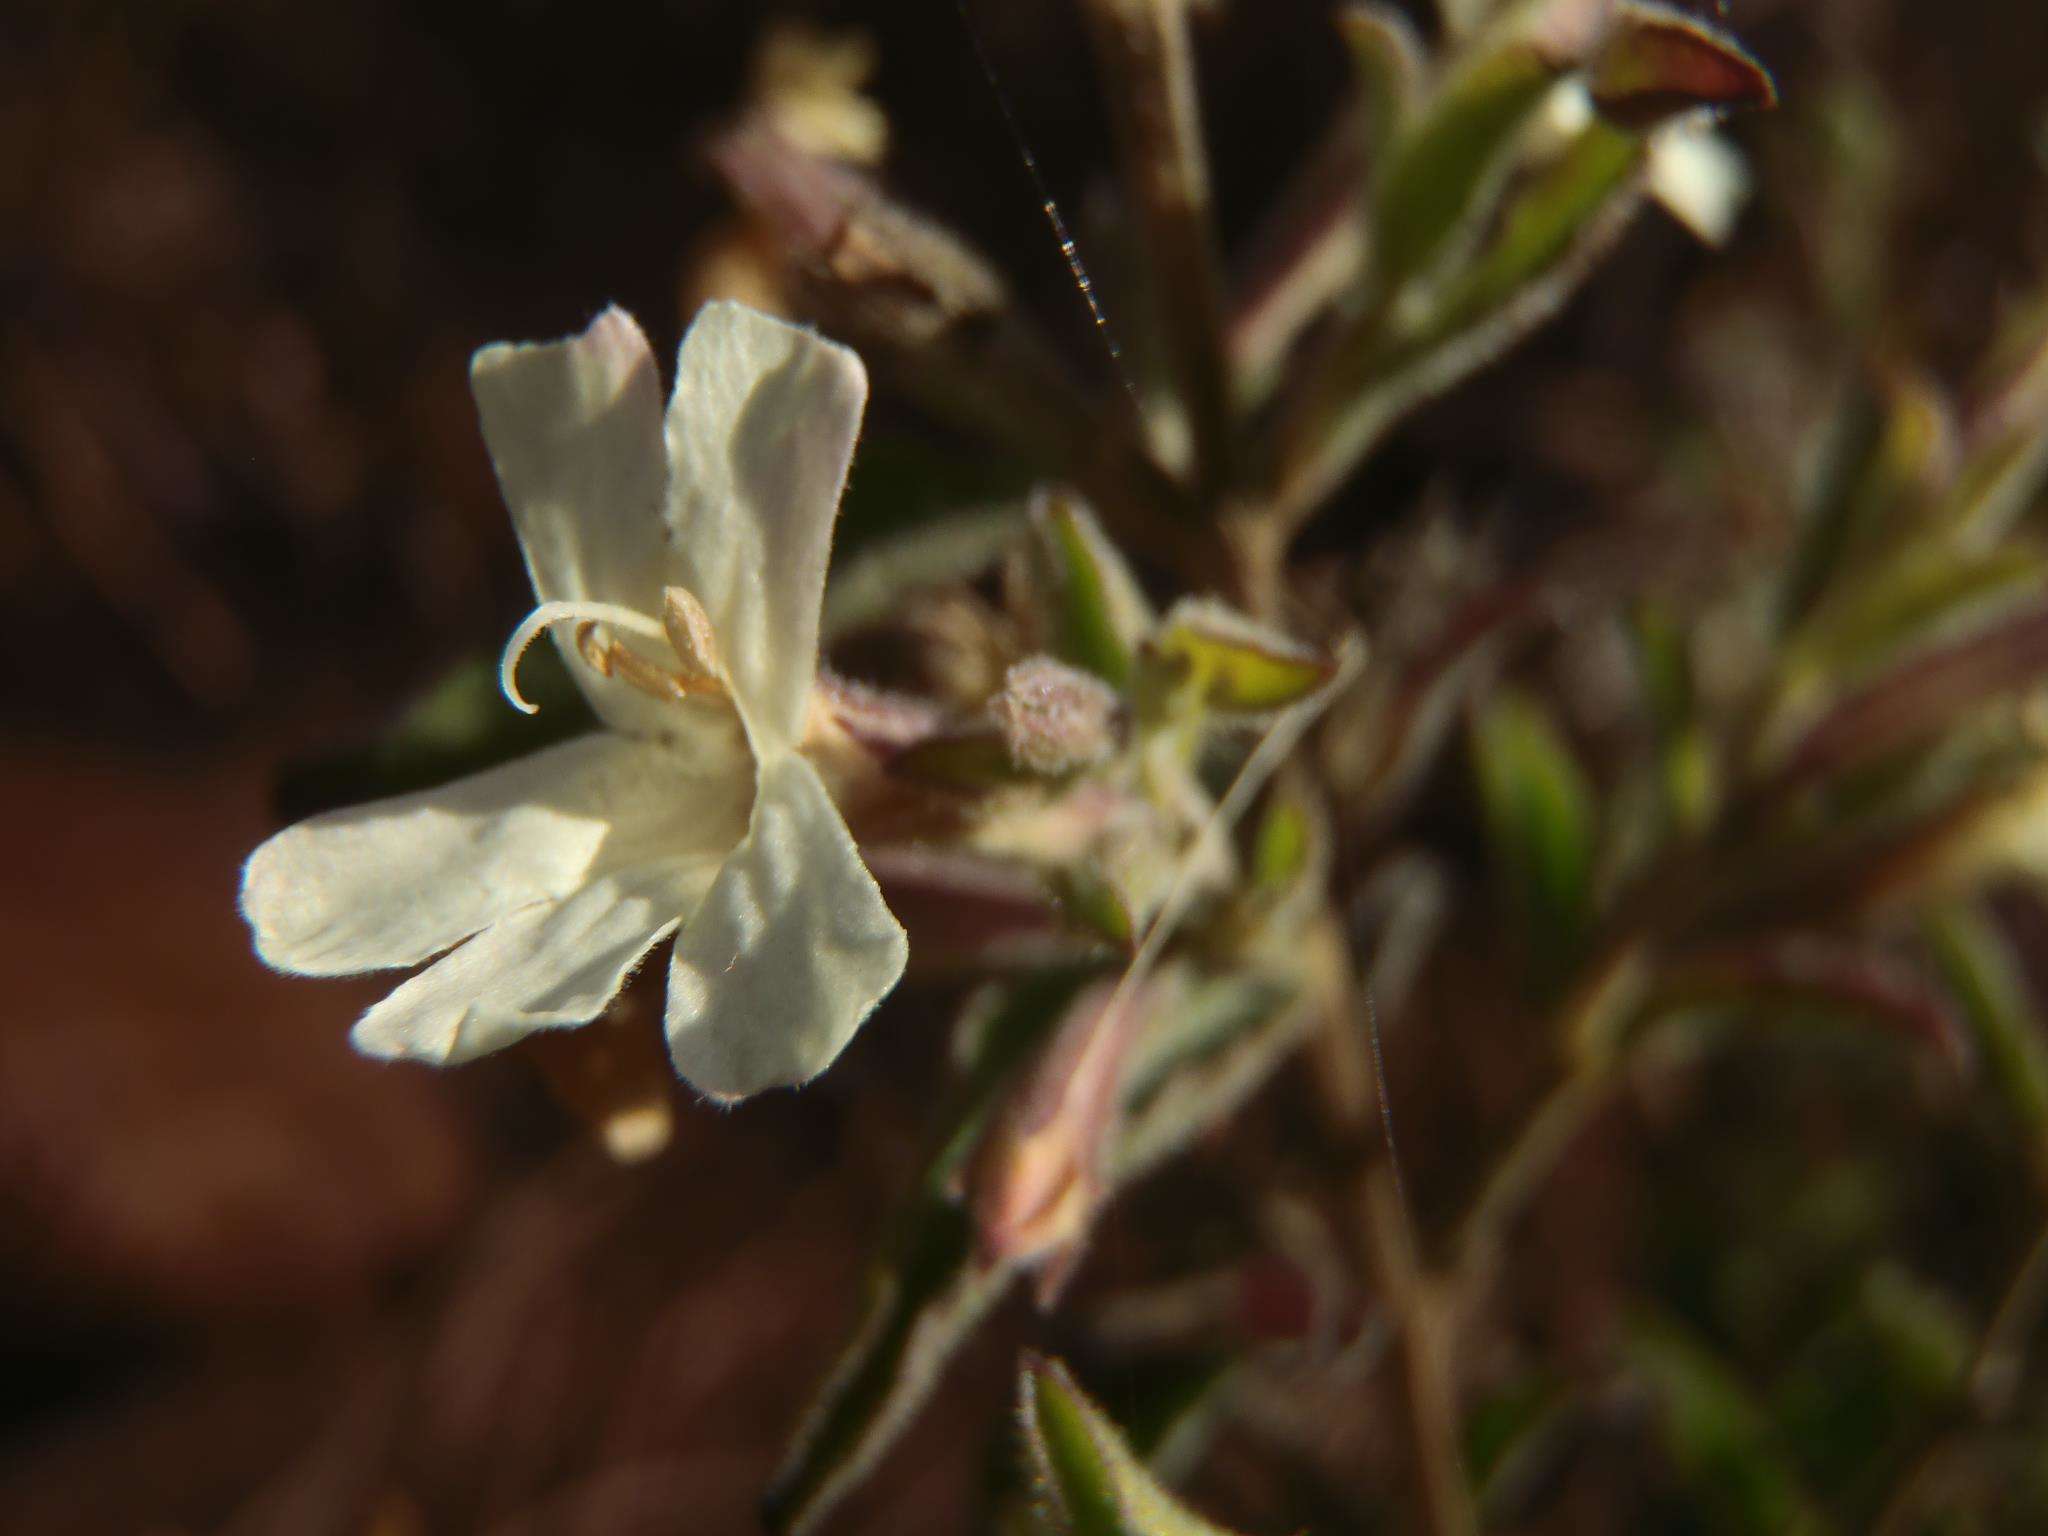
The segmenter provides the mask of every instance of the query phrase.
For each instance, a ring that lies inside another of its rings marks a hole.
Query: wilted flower
[[[852,351],[733,303],[707,305],[685,336],[665,421],[655,360],[638,325],[616,308],[560,343],[487,346],[473,359],[472,380],[486,439],[540,603],[506,649],[505,688],[526,642],[548,628],[606,729],[443,788],[316,817],[270,839],[247,862],[241,902],[264,960],[298,974],[344,974],[434,961],[365,1013],[351,1037],[365,1053],[453,1064],[503,1047],[538,1029],[583,1024],[601,1013],[648,951],[673,934],[665,1026],[675,1068],[703,1092],[728,1097],[806,1080],[827,1066],[904,969],[907,946],[805,746],[810,726],[822,595],[834,516],[865,404],[866,374]]]

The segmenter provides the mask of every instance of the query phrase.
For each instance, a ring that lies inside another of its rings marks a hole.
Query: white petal
[[[245,867],[240,903],[263,960],[279,969],[320,976],[415,964],[524,906],[572,892],[598,870],[701,850],[716,858],[741,836],[750,790],[743,746],[729,741],[722,763],[708,744],[695,760],[670,747],[598,732],[441,788],[318,816],[281,832],[257,849]]]
[[[705,1093],[728,1098],[804,1081],[827,1067],[904,970],[908,945],[814,769],[801,756],[783,755],[764,767],[748,837],[725,863],[704,902],[677,939],[668,983],[667,1026],[671,1056],[680,1074]]]
[[[363,1015],[352,1032],[352,1043],[365,1054],[453,1065],[505,1047],[537,1029],[586,1023],[600,1014],[644,956],[687,915],[711,881],[716,862],[706,859],[607,876],[558,901],[530,906],[506,916],[401,986]]]
[[[580,335],[556,342],[488,345],[471,360],[471,380],[485,439],[540,602],[599,601],[658,616],[660,592],[670,579],[663,515],[667,479],[658,370],[646,339],[632,318],[614,307],[601,315]],[[619,680],[603,678],[576,655],[571,634],[558,632],[555,639],[576,678],[602,717],[617,729],[657,735],[667,719],[662,705]]]
[[[854,352],[735,303],[713,303],[702,309],[683,341],[666,427],[671,470],[669,516],[680,583],[699,598],[711,620],[731,687],[757,751],[765,758],[800,739],[815,669],[820,613],[832,528],[867,394],[866,373]]]
[[[1719,247],[1730,237],[1751,189],[1750,177],[1742,153],[1707,122],[1680,121],[1655,132],[1649,144],[1647,176],[1649,193],[1706,245]]]

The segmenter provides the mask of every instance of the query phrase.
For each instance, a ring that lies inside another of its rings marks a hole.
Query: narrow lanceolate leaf
[[[1548,275],[1562,267],[1583,238],[1603,227],[1605,212],[1634,190],[1642,159],[1642,145],[1636,137],[1594,124],[1580,133],[1551,167],[1534,179],[1509,207],[1499,229],[1445,296],[1428,334],[1445,339],[1533,294]]]
[[[1303,517],[1407,414],[1490,363],[1557,313],[1629,223],[1642,198],[1643,145],[1637,137],[1595,122],[1517,195],[1484,242],[1418,317],[1404,317],[1406,328],[1394,335],[1376,327],[1328,367],[1298,419],[1285,425],[1279,447],[1276,501],[1288,515]]]
[[[2011,696],[2048,680],[2048,605],[2035,603],[1962,639],[1917,653],[1836,703],[1793,745],[1764,789],[1768,796],[1777,797],[1858,767],[1927,738],[1951,722],[2000,697]]]
[[[1827,1529],[1813,1510],[1786,1450],[1780,1445],[1770,1421],[1732,1371],[1703,1344],[1672,1323],[1646,1320],[1633,1327],[1623,1347],[1628,1366],[1649,1390],[1659,1407],[1664,1438],[1677,1471],[1721,1530],[1753,1536],[1820,1536]]]
[[[1790,685],[1863,676],[1917,642],[1951,637],[2048,588],[2048,559],[2035,549],[2012,544],[1978,552],[1931,539],[1913,547],[1823,601],[1791,640],[1785,666]]]
[[[1027,1356],[1019,1382],[1019,1420],[1047,1529],[1062,1536],[1229,1536],[1227,1530],[1191,1512],[1156,1481],[1102,1410],[1080,1390],[1063,1363]]]
[[[1901,1396],[1936,1410],[1957,1403],[1966,1391],[1975,1346],[1968,1318],[1950,1295],[1894,1261],[1875,1264],[1859,1289],[1856,1304],[1864,1330],[1882,1355],[1893,1385]]]
[[[1381,155],[1412,118],[1422,96],[1427,76],[1427,62],[1423,43],[1408,17],[1391,6],[1369,0],[1340,9],[1335,22],[1352,55],[1357,90],[1361,99],[1362,126],[1371,154]]]
[[[1528,695],[1505,693],[1490,704],[1475,722],[1472,740],[1473,761],[1494,858],[1510,904],[1522,926],[1530,960],[1546,978],[1561,974],[1582,942],[1590,923],[1596,807],[1591,788],[1571,751],[1540,704]]]
[[[1643,1006],[1643,1017],[1704,1008],[1722,1009],[1757,1022],[1834,1022],[1875,1025],[1939,1050],[1953,1063],[1967,1062],[1969,1050],[1959,1024],[1943,995],[1915,970],[1874,949],[1812,939],[1779,939],[1717,948],[1669,965],[1659,976]]]
[[[1959,534],[1981,544],[2000,537],[2036,502],[2048,477],[2048,305],[2037,299],[2032,308],[2008,329],[2015,333],[2004,349],[2017,356],[2006,363],[1970,424],[1968,453],[1948,505],[1946,522]]]
[[[1324,685],[1335,672],[1335,658],[1255,622],[1212,600],[1185,597],[1171,609],[1152,643],[1152,653],[1175,674],[1175,682],[1190,689],[1207,707],[1228,712],[1267,712],[1299,702]]]
[[[1318,866],[1327,866],[1331,833],[1326,821],[1304,797],[1289,792],[1285,786],[1272,797],[1254,833],[1248,871],[1251,888],[1267,899],[1280,899],[1294,892]]]
[[[2010,1116],[2033,1146],[2038,1166],[2048,1173],[2048,1039],[2010,939],[1979,907],[1962,901],[1937,905],[1922,919],[1922,934],[1949,989],[1971,1027],[1989,1078],[2001,1093]]]
[[[1137,1045],[1125,1081],[1125,1119],[1108,1167],[1112,1191],[1140,1178],[1204,1134],[1223,1124],[1259,1089],[1306,1034],[1315,1014],[1292,986],[1262,975],[1237,973],[1189,985],[1174,1008]]]
[[[1128,687],[1138,644],[1154,625],[1153,615],[1128,568],[1087,509],[1071,497],[1055,494],[1043,497],[1033,508],[1045,583],[1050,647],[1060,659],[1093,673],[1117,689]]]
[[[1633,634],[1645,698],[1656,732],[1658,792],[1665,832],[1688,837],[1703,827],[1713,811],[1718,795],[1718,764],[1697,713],[1697,684],[1686,629],[1674,616],[1647,602],[1634,615]]]
[[[1380,176],[1374,212],[1379,288],[1389,295],[1428,268],[1450,248],[1459,232],[1481,221],[1505,177],[1519,136],[1550,88],[1555,70],[1533,47],[1515,45],[1482,57],[1451,79],[1396,144]]]
[[[1064,1013],[1086,978],[1082,971],[1062,971],[1025,983],[971,1011],[962,1024],[963,1081],[951,1128],[866,1282],[856,1333],[818,1393],[764,1500],[765,1519],[776,1531],[807,1531],[866,1476],[929,1395],[950,1358],[1007,1290],[1015,1274],[1014,1264],[978,1260],[972,1220],[951,1189],[985,1131],[993,1106],[1005,1085]]]
[[[1776,104],[1776,87],[1769,72],[1734,39],[1699,16],[1650,0],[1617,0],[1609,29],[1587,68],[1587,82],[1596,108],[1611,121],[1630,129],[1643,130],[1674,116],[1697,109],[1769,108]]]
[[[858,1330],[821,1390],[763,1501],[763,1516],[770,1529],[781,1532],[807,1532],[869,1473],[929,1396],[950,1359],[1007,1290],[1015,1274],[1011,1266],[974,1263],[971,1223],[961,1206],[928,1191],[919,1196],[883,1264],[867,1283]]]
[[[968,1012],[960,1031],[961,1084],[950,1131],[868,1278],[855,1336],[823,1384],[764,1501],[765,1519],[778,1532],[810,1531],[879,1461],[929,1396],[945,1367],[1018,1277],[1020,1262],[977,1252],[974,1218],[955,1193],[962,1174],[990,1129],[996,1105],[1097,971],[1069,969],[1022,982]],[[1305,1032],[1304,1010],[1289,1004],[1287,991],[1234,978],[1187,989],[1184,1004],[1139,1043],[1125,1081],[1125,1115],[1104,1170],[1110,1196],[1231,1114],[1265,1081]]]

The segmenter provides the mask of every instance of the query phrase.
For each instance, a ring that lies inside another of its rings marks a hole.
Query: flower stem
[[[1371,1169],[1366,1182],[1367,1225],[1379,1287],[1396,1322],[1404,1380],[1404,1398],[1415,1463],[1429,1536],[1474,1536],[1480,1525],[1460,1449],[1453,1353],[1453,1294],[1422,1270],[1408,1218],[1390,1163],[1382,1163]]]

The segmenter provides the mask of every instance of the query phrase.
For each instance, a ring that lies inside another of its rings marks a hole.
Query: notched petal
[[[701,310],[680,347],[676,388],[665,421],[671,473],[668,518],[677,583],[696,595],[717,638],[728,682],[757,751],[767,757],[800,741],[815,673],[821,605],[834,521],[868,392],[864,368],[854,353],[811,332],[732,303],[713,303]]]
[[[483,434],[540,603],[602,603],[656,615],[669,559],[662,528],[668,471],[662,435],[661,389],[657,366],[644,334],[630,316],[613,307],[577,336],[548,343],[497,344],[480,349],[472,361],[471,380]],[[653,706],[625,684],[594,676],[574,656],[572,637],[557,630],[556,639],[578,681],[608,725],[633,734],[654,734]]]
[[[721,868],[704,902],[677,938],[669,980],[667,1028],[671,1056],[680,1075],[706,1094],[727,1099],[806,1081],[826,1068],[904,971],[908,943],[814,769],[802,758],[786,754],[764,765],[748,835]]]
[[[402,985],[363,1015],[352,1031],[352,1044],[365,1054],[445,1065],[463,1062],[506,1047],[538,1029],[583,1024],[599,1016],[649,950],[676,927],[703,890],[709,876],[698,864],[634,871],[594,881],[563,900],[526,907],[501,920]]]
[[[665,751],[599,734],[564,743],[520,760],[436,789],[317,816],[279,833],[256,850],[245,865],[240,903],[261,958],[279,970],[312,975],[338,975],[418,963],[521,907],[565,894],[584,879],[616,819],[642,820],[674,773]]]

